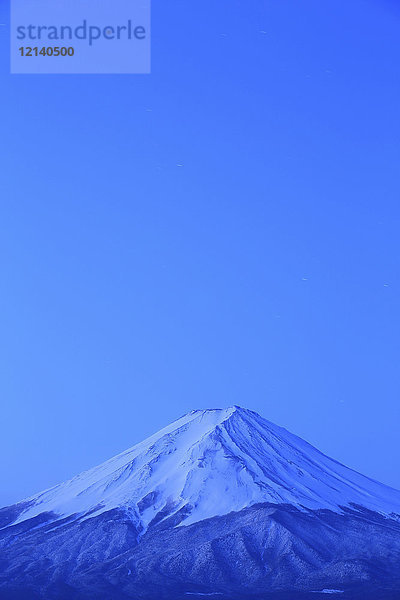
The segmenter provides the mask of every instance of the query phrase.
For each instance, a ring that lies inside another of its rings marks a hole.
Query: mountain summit
[[[66,482],[0,511],[0,596],[2,600],[184,600],[189,596],[216,596],[222,600],[315,600],[319,594],[339,594],[346,600],[398,600],[400,596],[400,492],[365,477],[329,458],[301,439],[248,410],[236,406],[226,409],[194,410],[149,438],[99,466],[89,470]]]
[[[164,519],[174,514],[180,515],[180,525],[187,525],[209,518],[239,511],[259,503],[290,504],[300,509],[329,509],[337,512],[346,506],[359,505],[382,514],[400,513],[400,492],[369,479],[325,456],[307,443],[249,410],[235,406],[225,409],[193,410],[154,435],[101,465],[79,475],[73,479],[29,499],[23,503],[27,508],[19,516],[16,523],[28,520],[43,513],[50,513],[63,518],[70,517],[91,518],[116,508],[123,508],[144,531],[154,519]]]

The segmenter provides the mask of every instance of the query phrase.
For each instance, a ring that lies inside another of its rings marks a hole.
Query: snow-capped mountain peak
[[[385,514],[400,513],[400,492],[365,477],[327,457],[304,441],[249,410],[235,406],[225,409],[193,410],[157,433],[110,460],[70,480],[25,501],[27,507],[15,523],[24,521],[45,512],[52,512],[58,517],[90,518],[115,508],[124,509],[143,531],[154,519],[161,520],[180,512],[182,525],[240,510],[258,503],[291,504],[302,510],[323,508],[340,512],[344,506],[358,505]]]

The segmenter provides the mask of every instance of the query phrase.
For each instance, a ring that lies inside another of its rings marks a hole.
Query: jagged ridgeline
[[[228,409],[193,411],[146,440],[103,464],[49,490],[0,511],[0,599],[92,600],[159,599],[176,600],[205,595],[222,599],[299,600],[328,595],[351,599],[400,600],[400,492],[361,475],[324,455],[304,441],[251,411],[236,406]]]

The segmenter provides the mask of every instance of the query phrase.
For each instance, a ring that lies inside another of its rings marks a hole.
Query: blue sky
[[[276,0],[165,1],[153,0],[152,75],[143,76],[9,76],[8,29],[0,26],[1,61],[0,293],[1,367],[0,505],[10,503],[59,482],[118,453],[192,408],[243,405],[312,442],[327,454],[364,473],[399,488],[400,281],[399,120],[400,83],[399,42],[400,10],[393,1]],[[7,8],[0,6],[1,22],[8,22]]]

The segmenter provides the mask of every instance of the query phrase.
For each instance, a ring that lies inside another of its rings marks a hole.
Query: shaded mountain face
[[[174,599],[193,597],[288,599],[315,598],[317,594],[351,598],[400,599],[400,492],[369,479],[325,456],[304,441],[247,410],[234,406],[230,409],[193,411],[146,440],[107,462],[47,491],[0,511],[0,598],[93,599]]]

